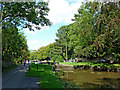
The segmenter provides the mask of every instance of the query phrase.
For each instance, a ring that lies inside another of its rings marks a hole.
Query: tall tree
[[[66,60],[70,58],[69,56],[71,56],[67,53],[69,52],[68,47],[69,49],[68,44],[69,40],[70,42],[68,31],[69,33],[69,27],[67,26],[62,26],[61,28],[57,30],[58,32],[59,33],[56,33],[56,37],[57,35],[58,39],[56,39],[56,45],[62,48],[59,49],[62,49],[62,54],[61,52],[62,57],[66,59]]]
[[[40,29],[40,26],[46,26],[51,25],[51,22],[46,17],[48,14],[49,9],[48,7],[48,3],[46,2],[37,2],[39,3],[33,2],[3,2],[2,5],[3,7],[2,14],[3,12],[2,17],[3,28],[5,27],[4,22],[9,22],[9,26],[10,25],[17,27],[19,26],[23,28],[29,28],[30,30],[34,30],[34,26],[36,29]]]
[[[19,31],[18,29],[12,26],[9,26],[9,23],[6,23],[6,27],[2,29],[2,53],[3,67],[7,65],[8,66],[13,65],[11,64],[16,64],[16,62],[20,60],[20,56],[23,60],[24,59],[28,57],[28,52],[29,54],[28,49],[27,42],[24,35],[22,34],[24,33],[20,33],[17,31]]]

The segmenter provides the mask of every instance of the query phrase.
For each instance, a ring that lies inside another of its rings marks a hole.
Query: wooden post
[[[67,60],[67,42],[66,44],[66,62]]]
[[[36,62],[35,63],[37,66],[37,72],[38,70],[38,64],[40,63]]]
[[[67,85],[68,83],[68,71],[67,73]]]

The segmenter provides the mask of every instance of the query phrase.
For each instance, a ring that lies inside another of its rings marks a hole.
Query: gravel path
[[[26,69],[27,68],[22,65],[17,66],[19,67],[14,68],[14,69],[2,74],[2,86],[3,90],[5,88],[37,88],[40,86],[37,85],[38,77],[26,77],[25,75]],[[26,67],[28,65],[27,63]]]

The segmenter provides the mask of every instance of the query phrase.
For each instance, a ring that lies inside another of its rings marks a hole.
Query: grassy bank
[[[45,66],[43,64],[39,64],[38,66],[39,68],[37,72],[37,65],[36,65],[32,63],[31,66],[30,72],[29,70],[26,74],[26,76],[39,77],[40,88],[63,88],[63,87],[57,76],[52,72],[52,66],[50,65],[46,65],[46,71],[44,70]]]
[[[60,64],[67,65],[73,65],[74,66],[79,65],[83,65],[96,66],[101,66],[112,67],[110,66],[120,67],[120,64],[116,64],[104,63],[91,62],[78,62],[80,63],[72,62],[60,62]]]

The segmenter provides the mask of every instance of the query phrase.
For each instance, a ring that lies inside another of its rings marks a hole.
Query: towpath
[[[24,65],[19,65],[18,67],[14,68],[14,69],[9,71],[2,74],[2,86],[3,90],[5,88],[36,88],[40,87],[37,85],[38,77],[29,77],[25,76],[26,68]]]

